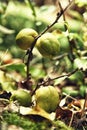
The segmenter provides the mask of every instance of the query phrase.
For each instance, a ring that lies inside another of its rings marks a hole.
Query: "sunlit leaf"
[[[79,93],[79,91],[74,88],[76,87],[72,86],[64,86],[66,87],[62,88],[62,92],[63,92],[69,95],[73,96],[77,96]]]
[[[87,4],[87,0],[75,0],[75,2],[79,7],[86,6]]]
[[[5,34],[12,34],[16,31],[12,30],[11,30],[1,25],[0,26],[0,31]]]
[[[50,114],[45,111],[41,108],[37,106],[32,108],[20,107],[20,114],[25,115],[35,115],[40,116],[49,120],[54,120],[55,118],[55,113],[52,113]]]
[[[16,71],[22,75],[25,76],[26,75],[25,66],[23,63],[15,63],[11,64],[6,65],[6,67],[5,67],[9,72],[12,71]]]
[[[74,61],[74,67],[78,67],[79,69],[83,69],[85,72],[87,69],[87,57],[84,57],[80,58],[76,58]]]
[[[81,85],[80,88],[80,93],[82,97],[84,97],[86,93],[87,85]]]

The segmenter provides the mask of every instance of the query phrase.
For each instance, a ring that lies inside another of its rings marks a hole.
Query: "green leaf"
[[[45,73],[43,69],[38,65],[37,66],[33,66],[30,68],[30,72],[33,78],[34,77],[36,79],[37,79],[41,78],[45,76]]]
[[[15,31],[7,28],[1,25],[0,26],[0,31],[5,34],[11,34],[15,33]]]
[[[76,58],[74,61],[74,65],[75,69],[76,67],[80,69],[84,69],[82,70],[85,71],[87,70],[87,57],[84,57],[80,58]]]
[[[81,85],[80,88],[80,93],[82,97],[84,97],[86,93],[87,85]]]
[[[87,0],[75,0],[75,2],[79,7],[86,6],[87,6]]]
[[[21,74],[19,75],[25,76],[26,74],[25,65],[22,63],[10,63],[12,64],[7,64],[0,66],[1,69],[5,69],[4,68],[9,72],[15,71],[19,73]]]

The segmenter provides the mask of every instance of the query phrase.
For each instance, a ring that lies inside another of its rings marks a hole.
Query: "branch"
[[[26,1],[29,5],[32,11],[33,16],[36,17],[36,12],[34,7],[31,1],[32,0],[26,0]]]
[[[52,27],[55,26],[53,25],[57,23],[59,19],[70,6],[72,4],[73,0],[66,6],[66,8],[65,9],[60,11],[60,12],[57,13],[57,16],[54,22],[50,25],[48,25],[46,29],[36,38],[38,39],[40,37]]]
[[[59,60],[65,57],[66,56],[68,56],[68,53],[63,53],[65,54],[62,54],[58,56],[53,58],[52,60]]]
[[[85,99],[83,107],[82,112],[81,118],[83,118],[85,112],[87,100],[87,88],[85,94]]]
[[[63,11],[62,5],[61,4],[59,0],[58,1],[58,3],[61,11]],[[64,23],[64,24],[65,31],[69,30],[68,29],[66,24]],[[66,22],[65,15],[63,12],[63,18],[64,22],[65,22]],[[69,3],[70,3],[70,2],[69,1]]]
[[[59,19],[69,7],[72,3],[74,1],[71,1],[66,7],[63,11],[62,9],[60,13],[59,11],[57,14],[57,16],[55,20],[52,24],[47,26],[47,27],[42,33],[37,36],[31,47],[31,50],[33,50],[33,49],[38,38],[39,38],[52,27],[55,26],[53,25],[57,23]]]
[[[78,71],[78,68],[73,71],[67,74],[61,75],[54,78],[49,78],[45,81],[44,81],[41,83],[37,84],[36,88],[35,88],[31,94],[32,96],[34,94],[37,89],[41,86],[44,86],[51,81],[53,81],[60,78],[65,77],[67,78],[74,74],[74,73]]]
[[[29,75],[29,68],[31,59],[32,61],[33,56],[32,52],[38,38],[39,38],[52,27],[53,27],[53,25],[57,23],[59,19],[69,7],[72,3],[74,1],[72,0],[66,7],[63,11],[62,9],[61,11],[57,13],[57,16],[53,23],[47,26],[47,27],[42,33],[37,36],[32,44],[31,48],[27,50],[26,55],[28,55],[27,64],[26,62],[27,68],[27,79]]]
[[[60,78],[64,77],[68,78],[66,77],[69,77],[73,74],[78,71],[78,68],[73,71],[67,74],[61,75],[57,77],[53,78],[48,78],[46,82],[45,80],[44,82],[39,84],[38,86],[40,86],[44,85],[50,81],[53,81]]]
[[[73,52],[72,41],[70,39],[69,35],[67,35],[67,39],[69,43],[70,50],[68,56],[71,62],[73,62],[74,58]],[[64,26],[65,30],[65,32],[66,30],[68,34],[69,32],[69,30],[67,25],[68,24],[66,20],[65,15],[65,13],[63,13]],[[61,4],[59,0],[58,1],[58,3],[61,11],[62,10],[63,11],[62,5]],[[70,3],[70,0],[67,1]],[[66,23],[67,23],[67,24],[66,24]]]

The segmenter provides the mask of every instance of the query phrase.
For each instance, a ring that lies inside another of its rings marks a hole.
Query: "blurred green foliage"
[[[0,25],[9,31],[13,31],[13,32],[9,34],[9,32],[5,32],[3,28],[2,30],[0,26],[0,30],[1,32],[0,35],[0,49],[5,51],[8,47],[9,49],[9,50],[15,58],[16,57],[21,57],[21,55],[23,52],[16,46],[15,39],[16,34],[23,28],[31,28],[35,29],[38,33],[42,32],[48,25],[52,23],[52,22],[48,17],[47,15],[51,15],[48,13],[53,11],[51,10],[55,10],[55,6],[50,5],[50,6],[45,5],[40,7],[37,7],[34,2],[33,4],[35,9],[36,14],[36,18],[33,14],[33,11],[30,6],[26,1],[20,2],[22,1],[8,1],[6,4],[3,0],[3,2],[0,2]],[[82,23],[82,21],[80,20],[68,19],[69,25],[69,27],[70,31],[75,32],[81,31],[80,30],[79,26],[80,27]],[[62,22],[60,22],[56,24],[51,28],[55,29],[59,29],[64,30],[64,23]]]
[[[3,4],[5,3],[1,2],[0,6],[4,11],[1,11],[0,14],[0,25],[3,25],[0,28],[1,31],[0,36],[0,49],[5,51],[8,47],[9,49],[9,50],[12,54],[12,55],[16,57],[20,57],[23,52],[23,51],[20,50],[16,45],[15,41],[15,37],[19,31],[23,28],[31,28],[35,29],[39,32],[43,30],[47,25],[47,22],[46,24],[45,20],[38,18],[36,21],[32,13],[32,11],[30,7],[23,2],[24,3],[21,3],[17,1],[13,2],[15,1],[9,1],[7,5],[4,6],[6,6],[5,11],[3,8]],[[13,32],[9,34],[9,32],[5,32],[3,28],[2,30],[2,27],[6,27],[4,28],[9,30],[7,31],[13,30]],[[36,8],[36,11],[38,11],[38,8]]]

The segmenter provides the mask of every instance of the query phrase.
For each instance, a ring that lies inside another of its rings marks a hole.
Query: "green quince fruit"
[[[46,111],[47,112],[51,112],[55,111],[58,105],[59,101],[59,95],[55,87],[51,86],[47,86],[43,87],[44,86],[40,87],[40,88],[36,90],[35,97],[36,101],[36,105],[40,107]]]
[[[17,34],[16,38],[16,42],[19,47],[24,50],[26,50],[31,47],[31,46],[35,39],[38,35],[38,33],[33,29],[29,28],[25,28],[23,29]]]
[[[60,46],[58,41],[56,37],[51,33],[47,33],[43,34],[40,38],[39,37],[36,43],[37,48],[42,55],[43,56],[48,58],[52,58],[58,55],[60,50]]]
[[[27,91],[23,89],[19,89],[13,92],[11,97],[10,99],[11,101],[15,101],[18,100],[16,101],[20,104],[19,105],[27,107],[28,106],[31,104],[31,100],[32,100],[30,92]]]

